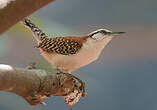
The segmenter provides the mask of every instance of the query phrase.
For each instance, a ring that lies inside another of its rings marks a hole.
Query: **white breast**
[[[90,63],[96,60],[99,56],[101,52],[104,47],[111,39],[112,38],[105,39],[98,41],[94,41],[93,39],[89,38],[83,45],[83,46],[80,51],[76,54],[72,55],[68,55],[54,54],[46,54],[48,53],[41,50],[42,55],[51,63],[54,68],[58,68],[62,70],[64,72],[71,72]]]

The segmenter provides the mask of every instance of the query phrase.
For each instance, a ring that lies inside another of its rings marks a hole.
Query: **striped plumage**
[[[51,53],[53,52],[54,53],[62,54],[64,55],[75,54],[81,49],[82,45],[82,44],[85,40],[88,37],[86,37],[83,39],[82,40],[76,37],[69,36],[65,37],[61,37],[49,38],[48,37],[45,33],[32,23],[29,19],[25,18],[23,21],[23,24],[33,32],[34,36],[38,43],[38,47],[37,45],[36,47],[44,50]]]
[[[91,33],[86,36],[79,37],[73,36],[58,37],[50,38],[29,20],[26,17],[22,22],[27,28],[32,31],[35,39],[36,39],[38,46],[35,47],[39,48],[41,53],[45,58],[48,62],[50,62],[54,69],[55,68],[61,70],[62,72],[69,73],[92,62],[96,60],[99,56],[103,49],[115,35],[120,34],[125,32],[114,32],[104,29],[100,29]]]
[[[59,37],[55,37],[57,38],[47,38],[43,40],[42,41],[42,42],[36,47],[41,48],[46,51],[48,52],[52,52],[50,53],[54,52],[58,54],[68,55],[71,54],[75,54],[81,49],[82,45],[82,44],[74,40],[68,39],[69,37],[65,39],[66,38]]]
[[[32,31],[34,35],[34,37],[37,41],[39,43],[43,40],[48,37],[44,32],[32,23],[29,19],[25,18],[22,20],[22,22],[24,25],[26,27]]]

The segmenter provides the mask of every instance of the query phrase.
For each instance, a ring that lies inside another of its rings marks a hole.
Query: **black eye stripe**
[[[100,33],[107,34],[111,33],[111,32],[103,30],[101,30]]]
[[[99,33],[107,34],[111,32],[108,32],[104,30],[99,30],[101,31],[98,31],[92,34],[92,36]]]

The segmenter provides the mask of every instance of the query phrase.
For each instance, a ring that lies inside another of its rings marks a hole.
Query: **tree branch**
[[[12,66],[8,65],[0,64],[0,91],[6,91],[14,93],[24,98],[30,105],[44,104],[46,103],[42,101],[43,98],[53,96],[62,96],[64,100],[68,105],[70,107],[71,107],[78,102],[81,97],[85,97],[86,95],[84,88],[84,83],[78,78],[70,74],[65,73],[61,73],[53,74],[44,70],[34,69],[30,69],[16,68]],[[7,30],[10,27],[15,24],[22,19],[32,13],[38,9],[39,9],[50,2],[55,0],[2,0],[4,1],[0,1],[0,34]],[[9,1],[8,3],[5,1]]]
[[[12,66],[8,65],[0,64],[0,91],[7,91],[15,93],[24,98],[29,104],[34,105],[41,104],[45,104],[42,100],[43,98],[53,96],[62,96],[69,107],[70,107],[78,102],[81,97],[85,97],[84,83],[81,80],[74,76],[70,74],[62,73],[53,74],[44,70],[35,69],[29,70],[31,69],[16,68]]]
[[[2,0],[4,1],[0,1],[0,5],[2,9],[0,9],[0,34],[7,30],[10,27],[15,24],[22,19],[35,11],[39,9],[45,5],[55,0]],[[2,4],[7,6],[3,8],[1,5],[3,5]],[[7,1],[12,1],[9,3],[7,3]]]

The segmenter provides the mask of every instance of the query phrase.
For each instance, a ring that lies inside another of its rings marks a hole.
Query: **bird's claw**
[[[27,69],[36,69],[36,63],[34,62],[32,62],[28,64]]]

